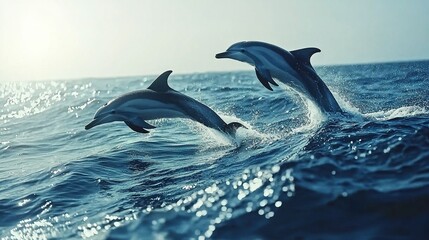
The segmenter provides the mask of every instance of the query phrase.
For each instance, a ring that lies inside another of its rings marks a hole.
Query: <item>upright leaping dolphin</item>
[[[228,58],[247,63],[255,67],[256,75],[259,80],[267,89],[272,90],[270,84],[278,86],[273,78],[277,79],[299,93],[303,94],[309,98],[321,109],[325,112],[342,112],[337,102],[326,85],[317,74],[310,62],[310,57],[315,53],[320,52],[319,48],[305,48],[289,52],[281,48],[274,45],[262,42],[252,41],[237,42],[231,46],[224,52],[216,54],[216,58]]]
[[[207,106],[169,87],[167,80],[172,71],[166,71],[159,76],[147,89],[127,93],[110,101],[97,110],[93,120],[89,124],[85,126],[86,130],[98,125],[116,121],[122,121],[133,130],[140,133],[148,133],[148,129],[152,129],[156,127],[145,121],[163,118],[187,118],[198,122],[206,126],[230,135],[234,135],[237,129],[244,126],[238,122],[234,122],[227,124],[211,109]]]

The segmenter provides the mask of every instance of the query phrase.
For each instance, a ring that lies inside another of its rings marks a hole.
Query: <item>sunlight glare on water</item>
[[[420,239],[428,234],[426,229],[428,209],[429,143],[428,62],[322,67],[320,77],[341,96],[340,104],[345,114],[324,115],[309,101],[300,99],[281,88],[268,91],[261,85],[253,72],[234,72],[173,75],[171,84],[177,90],[208,105],[227,122],[238,121],[249,129],[239,129],[234,140],[191,120],[174,119],[150,121],[156,128],[146,135],[134,132],[121,122],[102,125],[86,131],[83,127],[91,121],[98,108],[110,100],[127,92],[146,88],[154,76],[17,83],[0,83],[0,197],[0,234],[3,239],[105,239],[159,238],[174,239],[235,239],[245,237],[256,239],[275,239],[279,236],[287,236],[293,239],[331,238],[346,239],[350,238],[363,239],[374,236]],[[338,232],[338,227],[349,230]]]

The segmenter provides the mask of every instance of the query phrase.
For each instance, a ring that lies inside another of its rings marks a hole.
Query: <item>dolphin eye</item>
[[[117,111],[113,110],[112,109],[111,114],[115,114],[116,112]]]
[[[240,52],[244,53],[246,51],[244,49],[240,49]]]

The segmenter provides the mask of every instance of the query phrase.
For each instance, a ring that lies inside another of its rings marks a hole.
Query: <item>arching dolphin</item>
[[[296,91],[308,97],[325,112],[342,112],[337,102],[326,85],[317,74],[310,62],[311,56],[321,50],[317,48],[305,48],[289,52],[281,48],[274,45],[262,42],[252,41],[245,41],[236,43],[229,47],[226,52],[216,54],[216,58],[228,58],[247,63],[255,67],[256,75],[259,80],[267,89],[272,90],[270,84],[278,86],[273,79],[274,78],[289,86]]]
[[[116,121],[122,121],[134,131],[142,133],[148,133],[148,129],[152,129],[156,127],[148,123],[144,120],[151,120],[163,118],[187,118],[198,122],[206,126],[231,135],[234,135],[237,129],[244,126],[238,122],[234,122],[227,124],[211,109],[207,106],[169,87],[167,80],[172,71],[166,71],[159,76],[147,89],[127,93],[110,101],[97,110],[93,120],[89,124],[85,126],[86,130],[98,125]]]

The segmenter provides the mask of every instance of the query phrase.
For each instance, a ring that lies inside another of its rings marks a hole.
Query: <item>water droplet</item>
[[[391,150],[390,147],[388,147],[382,151],[385,153],[391,152],[389,151]]]
[[[273,173],[277,173],[280,169],[280,166],[276,165],[274,165],[271,170],[272,170]]]
[[[274,212],[270,211],[271,212],[268,212],[265,216],[266,219],[272,218],[274,216]]]

